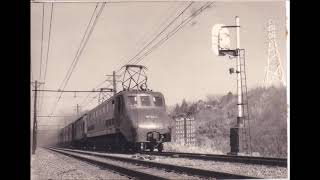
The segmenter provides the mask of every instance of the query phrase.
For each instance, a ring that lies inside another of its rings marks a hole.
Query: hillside
[[[252,148],[253,152],[257,152],[262,156],[283,157],[287,157],[287,106],[286,87],[271,87],[269,88],[256,88],[249,91],[248,96],[250,115],[251,138]],[[170,113],[173,116],[182,112],[191,114],[195,117],[196,123],[196,144],[199,148],[204,147],[212,149],[212,151],[226,153],[230,151],[229,137],[230,133],[230,127],[234,126],[236,122],[237,110],[237,97],[229,93],[224,96],[208,96],[206,100],[200,100],[196,103],[188,103],[184,100],[180,105],[176,105],[175,109]]]

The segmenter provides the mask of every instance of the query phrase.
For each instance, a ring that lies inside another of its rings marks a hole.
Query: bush
[[[287,108],[286,87],[277,87],[263,88],[259,87],[249,91],[248,96],[250,123],[251,143],[253,152],[256,152],[262,156],[281,157],[287,157]],[[193,104],[192,106],[197,107],[205,106],[207,104],[212,104],[214,98],[215,108],[210,109],[199,108],[192,114],[197,122],[196,125],[196,145],[201,149],[212,149],[215,151],[225,153],[230,152],[230,128],[236,124],[237,110],[237,96],[230,93],[224,96],[207,96],[207,101],[198,100],[202,105]],[[178,145],[170,145],[171,149],[178,148],[182,148]],[[183,107],[190,107],[190,105],[186,105],[186,101],[184,99]],[[181,111],[181,107],[177,109]]]

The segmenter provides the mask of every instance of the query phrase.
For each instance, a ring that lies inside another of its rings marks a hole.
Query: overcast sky
[[[246,49],[247,77],[248,89],[263,85],[264,73],[267,62],[267,37],[266,26],[269,19],[273,19],[277,27],[276,36],[285,76],[287,71],[286,52],[285,1],[245,1],[237,2],[231,1],[229,2],[216,2],[211,8],[207,9],[185,26],[167,41],[142,60],[140,64],[147,66],[148,83],[151,90],[163,92],[167,105],[173,105],[180,102],[184,98],[188,101],[196,101],[204,98],[209,94],[225,94],[230,91],[236,93],[236,74],[230,75],[228,69],[235,66],[235,60],[231,60],[227,57],[218,57],[211,51],[211,30],[213,25],[219,23],[227,25],[234,25],[234,17],[239,15],[241,27],[241,48]],[[117,70],[136,54],[140,49],[158,33],[180,12],[191,2],[178,2],[136,3],[115,3],[107,4],[102,13],[67,85],[65,90],[91,90],[108,77],[104,75],[111,74],[113,70]],[[91,3],[70,3],[66,4],[56,3],[54,7],[50,47],[45,84],[45,89],[58,89],[67,72],[75,56],[81,40],[96,4]],[[40,79],[40,56],[41,48],[42,4],[34,2],[31,6],[31,65],[32,79],[43,81],[44,77],[50,17],[51,4],[45,4],[42,76]],[[97,105],[97,100],[91,99],[98,94],[93,94],[84,102],[87,93],[78,93],[74,99],[74,93],[64,93],[53,115],[60,115],[64,113],[74,113],[76,104],[82,105],[82,109],[89,109]],[[57,96],[56,92],[40,94],[40,104],[42,104],[39,115],[48,115],[52,112]],[[206,2],[196,2],[184,14],[185,18]],[[105,83],[102,87],[106,87],[109,83]]]

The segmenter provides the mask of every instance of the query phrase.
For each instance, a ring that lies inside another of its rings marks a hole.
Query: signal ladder
[[[243,121],[242,136],[241,140],[243,145],[243,150],[249,154],[252,155],[251,139],[250,124],[249,107],[248,103],[247,90],[246,70],[245,63],[245,49],[239,49],[238,52],[239,52],[240,66],[241,79],[242,89],[241,93],[242,101],[243,109],[242,107]]]

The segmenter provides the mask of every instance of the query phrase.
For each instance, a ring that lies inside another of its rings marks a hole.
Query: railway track
[[[104,167],[128,176],[139,179],[180,179],[183,175],[185,177],[181,179],[211,179],[209,178],[216,179],[260,179],[257,177],[253,177],[223,172],[209,170],[205,170],[201,169],[175,165],[156,162],[148,161],[124,157],[114,156],[108,154],[104,154],[96,152],[92,152],[76,150],[56,148],[47,148],[53,151],[61,153],[99,166]]]
[[[163,153],[155,152],[142,152],[142,154],[147,154],[160,156],[164,156],[179,157],[184,158],[197,159],[215,161],[233,162],[240,163],[250,164],[263,165],[276,166],[283,167],[287,167],[287,159],[283,158],[273,158],[263,157],[243,156],[224,155],[204,154],[188,153],[168,152],[161,152]]]

